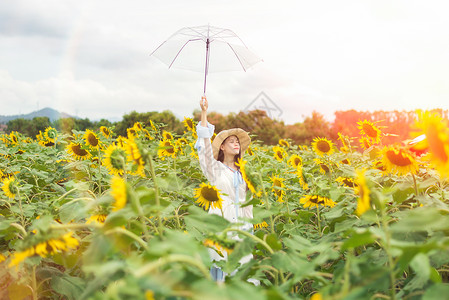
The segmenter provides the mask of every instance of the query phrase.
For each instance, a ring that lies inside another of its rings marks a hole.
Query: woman
[[[205,96],[200,100],[201,114],[201,121],[197,126],[197,132],[198,138],[195,147],[197,149],[201,168],[208,181],[223,193],[228,195],[222,195],[222,211],[218,208],[210,208],[208,213],[222,215],[223,210],[223,217],[232,223],[244,223],[241,229],[250,231],[253,225],[238,218],[253,218],[252,205],[240,207],[246,200],[246,192],[247,188],[238,167],[236,163],[249,146],[251,140],[247,132],[239,128],[224,130],[217,134],[212,144],[210,139],[213,135],[215,126],[207,122],[207,116],[208,102]],[[224,281],[225,274],[218,267],[211,267],[211,276],[217,281]],[[218,254],[211,248],[209,252],[213,261],[227,260],[227,254],[224,250],[223,257]],[[241,265],[247,262],[252,258],[251,254],[244,257],[240,260]],[[238,239],[235,235],[233,238]]]

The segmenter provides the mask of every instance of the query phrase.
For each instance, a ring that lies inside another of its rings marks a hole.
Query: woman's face
[[[240,153],[240,145],[237,136],[233,135],[231,136],[229,136],[222,144],[220,148],[224,153],[226,155],[230,155],[234,156]]]

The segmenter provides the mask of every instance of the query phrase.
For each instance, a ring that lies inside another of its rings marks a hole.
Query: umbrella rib
[[[187,41],[184,44],[176,54],[176,55],[170,64],[169,67],[170,68],[176,60],[179,55],[184,48],[189,42],[193,41],[202,40],[200,39],[191,39]]]
[[[246,70],[242,63],[242,62],[234,49],[231,45],[232,44],[227,43],[227,44],[231,49],[235,55],[241,66],[246,73]]]

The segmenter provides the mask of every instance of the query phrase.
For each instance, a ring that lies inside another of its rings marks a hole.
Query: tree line
[[[327,121],[321,113],[315,111],[301,122],[286,125],[283,121],[271,119],[264,110],[254,110],[249,112],[230,113],[226,115],[215,112],[208,113],[208,120],[216,126],[216,132],[233,127],[239,127],[249,132],[264,144],[271,145],[277,144],[280,139],[286,139],[297,145],[310,144],[315,137],[325,137],[335,142],[338,140],[338,133],[350,137],[360,137],[357,121],[369,120],[384,133],[383,144],[391,144],[401,142],[410,138],[410,132],[418,114],[414,111],[376,111],[372,112],[351,110],[335,112],[335,118],[333,122]],[[48,117],[37,117],[30,120],[26,119],[16,119],[8,122],[6,132],[16,131],[31,137],[34,137],[49,126],[56,128],[59,132],[71,134],[73,130],[83,131],[87,129],[97,130],[102,126],[109,127],[116,135],[127,136],[126,130],[133,126],[135,122],[140,122],[146,126],[150,126],[150,121],[163,125],[163,129],[181,135],[185,129],[183,121],[178,119],[171,111],[166,110],[162,112],[148,112],[140,113],[135,111],[124,115],[121,121],[113,122],[103,119],[99,121],[90,121],[89,119],[65,118],[50,122]],[[447,110],[436,109],[435,111],[447,119],[449,114]],[[191,118],[195,121],[200,120],[200,110],[195,110]]]

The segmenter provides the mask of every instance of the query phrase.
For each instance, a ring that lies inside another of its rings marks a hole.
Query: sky
[[[132,111],[142,112],[170,110],[179,118],[191,117],[203,93],[204,73],[170,68],[149,54],[175,32],[184,27],[208,25],[230,29],[237,34],[250,50],[264,60],[246,71],[210,73],[207,80],[207,95],[210,110],[224,114],[271,106],[267,111],[271,116],[288,124],[299,122],[316,111],[332,121],[335,111],[353,109],[362,111],[431,109],[436,108],[449,109],[449,2],[444,0],[417,1],[413,0],[328,0],[229,1],[175,0],[166,1],[146,0],[121,1],[117,0],[1,0],[0,6],[0,115],[24,114],[47,107],[76,116],[93,120],[104,118],[117,121],[124,115]]]

